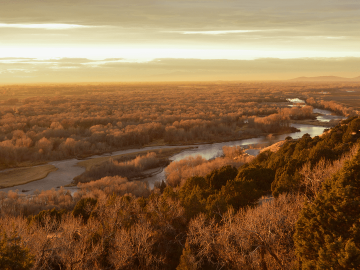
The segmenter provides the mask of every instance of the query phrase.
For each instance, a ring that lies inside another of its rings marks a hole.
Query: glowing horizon
[[[33,29],[40,29],[59,30],[67,29],[80,28],[89,28],[94,26],[90,26],[71,24],[52,23],[44,24],[14,24],[0,23],[0,28],[14,28]]]
[[[231,0],[220,1],[214,0],[196,1],[161,0],[153,3],[143,0],[136,3],[123,3],[110,0],[96,0],[89,3],[75,1],[70,5],[59,2],[45,2],[38,0],[19,0],[18,4],[11,2],[3,3],[0,12],[0,58],[13,58],[17,61],[0,60],[0,81],[27,81],[40,80],[37,76],[31,77],[35,70],[40,70],[45,74],[51,74],[53,80],[68,80],[70,73],[53,73],[54,67],[47,66],[51,60],[70,59],[81,78],[94,77],[86,75],[88,66],[99,69],[99,74],[103,73],[104,63],[111,58],[121,59],[111,63],[129,64],[122,67],[123,73],[112,66],[106,66],[108,73],[121,74],[109,79],[143,80],[132,64],[141,63],[154,63],[160,59],[169,60],[178,63],[177,59],[192,60],[197,63],[201,60],[216,60],[251,61],[241,63],[250,67],[264,59],[279,59],[282,66],[258,73],[254,72],[251,76],[261,79],[274,76],[274,71],[277,78],[288,78],[290,71],[297,77],[315,74],[311,65],[299,72],[293,64],[297,59],[312,60],[303,62],[326,62],[331,66],[332,75],[347,74],[349,78],[360,71],[356,65],[346,69],[338,63],[346,62],[348,58],[360,58],[360,38],[358,30],[360,23],[359,15],[360,3],[354,0],[347,0],[340,3],[334,0],[329,1],[327,6],[308,0],[296,3],[280,0],[272,3],[272,8],[267,8],[268,0],[255,0],[250,3],[238,3]],[[196,73],[197,67],[187,66],[186,70],[180,65],[168,70],[156,69],[149,72],[166,80],[170,74],[184,74],[184,79],[192,69]],[[321,64],[315,73],[327,75],[327,68]],[[226,67],[212,66],[220,74],[225,72]],[[87,59],[88,64],[77,65],[78,58]],[[26,57],[35,61],[23,61]],[[245,77],[243,72],[239,77]],[[64,70],[69,68],[56,68]],[[99,75],[99,80],[104,79]]]
[[[122,58],[130,62],[147,62],[158,58],[191,59],[215,59],[238,60],[252,60],[264,58],[290,59],[305,58],[332,58],[355,57],[360,57],[360,52],[313,51],[257,50],[225,49],[171,48],[139,48],[99,46],[97,47],[29,47],[25,48],[21,47],[5,47],[0,50],[0,58],[33,58],[38,59],[75,58],[86,58],[90,60],[103,60],[109,58]]]

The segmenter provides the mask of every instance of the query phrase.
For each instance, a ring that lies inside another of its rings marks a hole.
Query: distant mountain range
[[[356,82],[360,82],[360,76],[353,78],[346,78],[334,76],[320,76],[316,77],[300,77],[293,79],[289,80],[291,81],[308,82],[324,82],[328,81],[333,82],[337,81]]]

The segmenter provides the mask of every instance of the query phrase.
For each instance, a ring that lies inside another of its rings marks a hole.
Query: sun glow
[[[0,28],[13,28],[32,29],[39,29],[58,30],[70,29],[79,28],[89,28],[94,26],[79,25],[75,24],[59,24],[55,23],[47,24],[12,24],[0,23]]]
[[[161,58],[207,59],[249,60],[264,58],[293,59],[313,57],[317,58],[336,57],[360,57],[360,52],[348,51],[334,51],[286,50],[266,50],[243,48],[245,49],[234,49],[210,48],[206,49],[190,48],[178,48],[174,47],[166,48],[135,48],[119,46],[97,46],[79,47],[77,46],[71,47],[10,47],[0,47],[0,58],[30,58],[37,59],[72,58],[84,58],[96,60],[101,60],[109,58],[120,58],[135,62],[146,62]]]
[[[259,32],[263,30],[221,30],[219,31],[184,31],[180,33],[185,34],[194,34],[211,35],[215,35],[228,34],[245,33]]]

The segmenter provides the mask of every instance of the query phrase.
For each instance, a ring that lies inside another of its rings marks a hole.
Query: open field
[[[29,160],[24,162],[13,164],[0,164],[0,174],[2,170],[6,170],[13,168],[24,168],[28,167],[44,165],[48,163],[45,161],[33,161]]]
[[[5,171],[5,172],[0,173],[0,187],[2,188],[11,187],[28,183],[34,181],[39,180],[44,178],[50,173],[57,170],[56,166],[50,165],[44,165],[40,166],[25,168],[19,168]]]

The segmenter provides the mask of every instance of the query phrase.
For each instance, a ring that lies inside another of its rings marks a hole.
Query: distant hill
[[[360,76],[353,78],[346,78],[334,76],[320,76],[316,77],[300,77],[293,79],[289,80],[291,81],[308,82],[324,82],[328,81],[332,82],[339,81],[358,82],[360,82]]]

